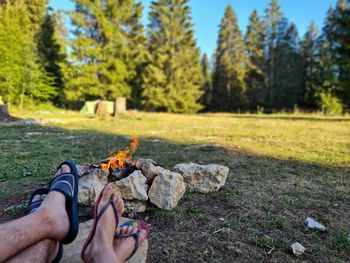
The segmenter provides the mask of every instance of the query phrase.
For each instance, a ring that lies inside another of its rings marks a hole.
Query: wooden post
[[[126,110],[126,98],[124,97],[117,97],[115,100],[114,117],[118,117],[118,114],[121,113],[125,112]]]

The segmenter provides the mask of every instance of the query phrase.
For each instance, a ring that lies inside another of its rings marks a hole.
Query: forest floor
[[[129,144],[128,136],[134,134],[139,137],[140,145],[133,158],[150,158],[169,169],[180,162],[215,163],[225,165],[231,169],[225,186],[217,192],[209,194],[186,193],[176,209],[167,212],[154,207],[139,216],[152,224],[152,231],[150,239],[152,262],[350,262],[350,118],[326,117],[315,115],[249,115],[215,114],[182,115],[159,113],[130,112],[120,115],[119,119],[103,118],[58,110],[54,112],[35,112],[15,111],[11,112],[15,117],[36,119],[41,124],[27,125],[22,123],[0,124],[0,223],[24,215],[26,199],[34,188],[47,182],[60,162],[69,158],[78,163],[97,163],[108,155],[112,149],[122,149]],[[312,231],[305,228],[302,223],[309,215],[327,227],[325,232]],[[307,249],[303,255],[295,258],[290,249],[290,244],[298,241]],[[8,206],[24,204],[20,207],[4,211]]]

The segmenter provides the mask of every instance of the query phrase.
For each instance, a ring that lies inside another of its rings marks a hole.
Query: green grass
[[[151,158],[168,169],[181,162],[216,163],[229,166],[230,173],[225,186],[216,193],[202,194],[187,192],[176,209],[169,211],[152,208],[145,214],[153,225],[151,241],[152,258],[157,262],[181,261],[230,262],[255,262],[259,259],[269,262],[347,262],[350,256],[348,237],[349,232],[350,204],[350,119],[346,117],[326,117],[318,115],[249,115],[215,114],[182,115],[161,113],[129,112],[120,115],[119,119],[101,118],[57,109],[53,111],[13,111],[14,115],[21,118],[33,118],[40,121],[40,125],[6,124],[0,126],[0,211],[9,206],[24,203],[33,188],[47,182],[58,164],[65,159],[71,159],[78,163],[97,163],[114,150],[122,149],[128,146],[131,133],[140,138],[140,145],[134,158]],[[302,222],[309,215],[326,225],[327,232],[307,231]],[[307,247],[307,253],[299,258],[293,257],[288,246],[299,241]],[[17,210],[12,214],[2,213],[0,219],[4,221],[21,215]]]

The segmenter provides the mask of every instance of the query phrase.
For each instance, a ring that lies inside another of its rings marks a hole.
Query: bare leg
[[[52,262],[56,256],[58,252],[58,242],[49,239],[45,239],[26,249],[22,251],[18,254],[8,260],[7,263],[21,263],[26,262],[45,263]]]
[[[93,239],[87,248],[84,255],[85,262],[103,262],[107,263],[111,262],[115,263],[120,262],[116,255],[114,251],[113,244],[116,226],[116,222],[114,212],[111,205],[104,213],[100,219],[96,227],[96,231],[95,235]],[[112,186],[107,186],[104,191],[101,201],[99,204],[98,209],[99,210],[107,203],[114,192]],[[120,213],[123,214],[124,210],[124,205],[122,200],[120,196],[115,195],[113,200]]]
[[[62,240],[67,234],[69,230],[69,221],[67,213],[65,209],[65,197],[61,193],[53,191],[48,194],[38,210],[37,211],[22,218],[0,225],[0,263],[12,257],[22,251],[40,242],[41,241],[49,239],[57,241]],[[40,250],[44,248],[49,248],[46,244],[51,242],[46,241],[43,245],[31,247]],[[68,166],[64,165],[57,174],[64,172],[69,172],[70,170]]]

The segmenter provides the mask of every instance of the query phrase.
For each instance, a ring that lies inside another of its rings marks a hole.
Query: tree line
[[[255,9],[251,14],[245,34],[239,28],[236,15],[231,5],[227,6],[219,27],[217,47],[212,58],[200,52],[195,39],[189,0],[158,0],[151,3],[148,26],[144,27],[141,21],[143,6],[134,0],[75,0],[75,11],[64,12],[72,19],[71,32],[66,28],[65,15],[48,7],[48,0],[0,0],[0,94],[6,103],[22,106],[28,103],[48,101],[60,106],[77,107],[87,100],[99,99],[112,100],[118,96],[127,97],[130,107],[151,111],[161,111],[181,113],[204,111],[231,112],[266,112],[301,109],[305,111],[316,111],[322,109],[339,113],[350,108],[350,0],[339,0],[334,8],[329,8],[321,32],[312,21],[305,35],[300,39],[296,25],[284,16],[277,0],[272,0],[261,16]]]

